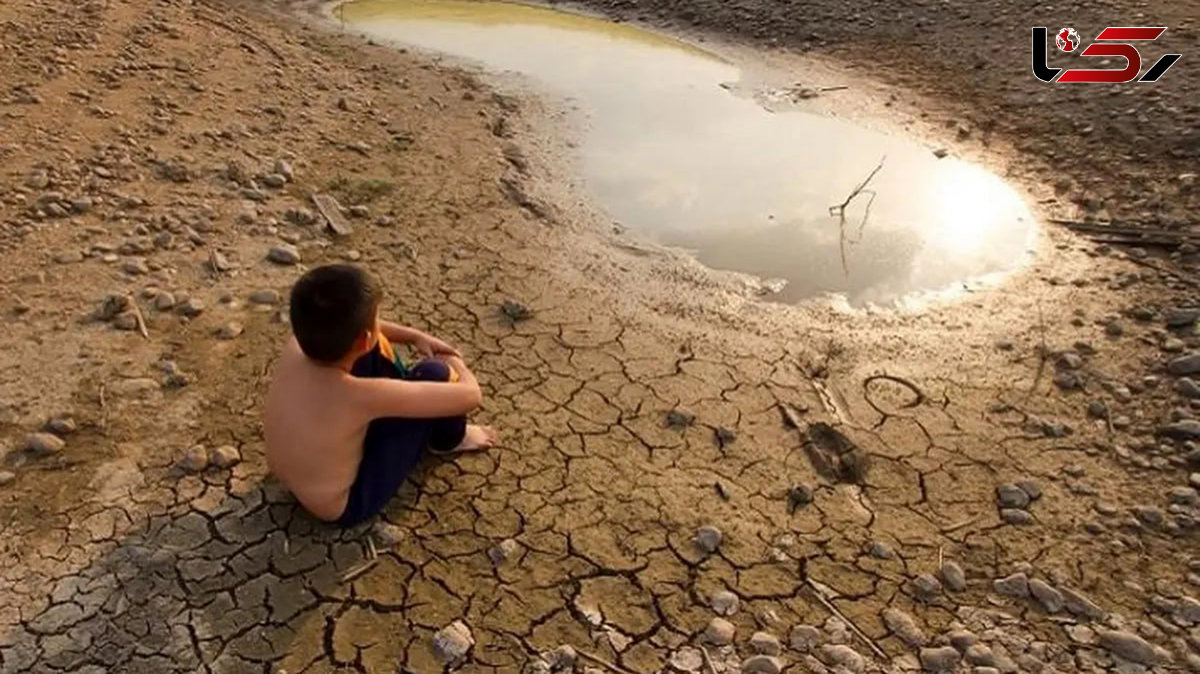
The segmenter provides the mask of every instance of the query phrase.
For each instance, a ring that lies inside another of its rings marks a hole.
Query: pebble
[[[881,541],[873,541],[868,547],[868,553],[873,557],[877,559],[888,560],[893,559],[895,555],[891,548],[885,543]]]
[[[493,565],[498,567],[517,556],[521,550],[520,544],[515,540],[510,538],[502,541],[498,544],[489,549],[488,554],[490,560]]]
[[[244,327],[241,323],[234,321],[230,321],[219,328],[216,334],[219,340],[232,340],[241,335],[244,331]]]
[[[1083,358],[1078,354],[1071,351],[1060,353],[1055,363],[1058,368],[1069,370],[1079,370],[1083,365]]]
[[[947,637],[950,644],[959,651],[964,651],[979,641],[976,635],[966,630],[957,630],[949,633]]]
[[[1176,307],[1167,307],[1163,313],[1163,318],[1165,325],[1169,328],[1180,328],[1187,327],[1195,323],[1200,316],[1200,308]]]
[[[1095,631],[1091,628],[1085,625],[1067,625],[1063,628],[1067,633],[1069,638],[1075,643],[1086,644],[1090,645],[1095,643]]]
[[[299,251],[295,246],[288,244],[281,244],[271,248],[267,255],[267,259],[272,262],[282,265],[295,265],[301,261],[301,256]]]
[[[154,299],[153,306],[160,311],[170,311],[175,305],[176,301],[174,296],[168,292],[159,292]]]
[[[888,608],[883,611],[882,618],[886,627],[910,648],[923,646],[928,642],[926,637],[911,615],[897,608]]]
[[[822,635],[820,631],[817,627],[809,625],[798,625],[792,629],[789,639],[789,643],[792,649],[801,652],[806,652],[821,641]]]
[[[275,305],[280,303],[281,297],[278,291],[271,289],[265,289],[252,292],[248,298],[251,303],[261,305]]]
[[[715,552],[721,544],[723,539],[723,533],[717,528],[710,525],[700,526],[694,537],[694,541],[699,548],[710,554]]]
[[[349,212],[352,217],[359,218],[367,218],[371,215],[368,207],[364,205],[355,205],[349,208]]]
[[[407,537],[407,529],[398,525],[382,520],[378,520],[371,528],[371,533],[381,545],[387,548],[393,548],[401,542]]]
[[[112,326],[116,329],[126,331],[133,331],[138,329],[138,320],[136,315],[132,312],[125,312],[117,316],[112,322]]]
[[[942,581],[949,590],[955,592],[960,592],[965,590],[967,585],[965,573],[961,566],[955,562],[947,560],[943,563],[939,572]]]
[[[1064,608],[1063,594],[1044,581],[1039,579],[1031,579],[1029,582],[1029,590],[1032,595],[1043,607],[1049,613],[1056,613],[1060,611]]]
[[[469,628],[463,621],[459,620],[452,623],[436,633],[433,638],[432,643],[433,651],[442,662],[447,665],[453,665],[463,660],[475,643],[474,639]]]
[[[812,503],[814,499],[814,494],[813,490],[810,486],[803,484],[796,484],[791,487],[788,492],[789,512],[793,513],[797,510],[806,506]]]
[[[1196,381],[1189,377],[1183,377],[1176,381],[1173,388],[1179,394],[1185,397],[1192,398],[1200,398],[1200,385]]]
[[[1192,473],[1189,477],[1189,485],[1196,489],[1200,489],[1200,473]]]
[[[1028,597],[1030,592],[1027,574],[1019,572],[1003,578],[994,580],[993,585],[994,590],[1001,595],[1019,598]]]
[[[952,672],[959,662],[961,657],[958,651],[949,645],[936,648],[922,648],[919,653],[920,661],[923,669],[928,672]]]
[[[1061,589],[1064,600],[1064,606],[1071,613],[1077,616],[1084,617],[1094,620],[1098,620],[1102,619],[1106,616],[1106,612],[1088,598],[1077,591],[1067,588]]]
[[[996,487],[996,496],[999,506],[1003,509],[1023,509],[1028,507],[1031,499],[1025,491],[1015,484],[1002,484]]]
[[[1167,362],[1167,370],[1169,374],[1177,376],[1188,375],[1200,373],[1200,353],[1194,353],[1178,357]]]
[[[713,618],[707,627],[704,634],[705,638],[708,642],[718,646],[722,646],[732,643],[735,632],[735,626],[728,621],[722,618]]]
[[[274,168],[275,173],[284,177],[288,182],[292,182],[295,178],[293,165],[287,160],[281,158],[276,161]]]
[[[1132,512],[1139,521],[1148,527],[1156,528],[1162,525],[1165,520],[1165,515],[1162,510],[1156,507],[1152,506],[1139,505],[1132,508]]]
[[[15,481],[16,475],[9,471],[0,471],[0,487],[6,486],[10,484]]]
[[[286,177],[277,173],[273,173],[262,176],[261,181],[266,188],[279,189],[284,187],[288,181]]]
[[[1000,517],[1005,523],[1016,526],[1031,525],[1034,521],[1033,517],[1028,511],[1019,509],[1005,509],[1000,511]]]
[[[1117,321],[1111,321],[1105,325],[1105,332],[1108,337],[1119,337],[1124,336],[1125,330],[1122,324]]]
[[[46,428],[51,432],[59,436],[72,434],[78,429],[78,425],[74,418],[68,415],[61,415],[48,420]]]
[[[1016,483],[1016,486],[1026,493],[1031,501],[1035,501],[1041,498],[1042,492],[1040,486],[1036,481],[1027,479],[1028,480],[1021,480]]]
[[[720,615],[725,616],[730,616],[736,614],[740,607],[740,600],[737,595],[727,590],[720,590],[713,593],[710,599],[710,604],[713,610]]]
[[[139,258],[127,260],[121,264],[121,268],[123,272],[133,275],[143,275],[149,273],[149,269],[146,262]]]
[[[561,645],[552,651],[543,654],[542,658],[552,671],[573,671],[578,658],[578,654],[574,647],[567,645]]]
[[[927,574],[920,574],[913,579],[912,584],[915,594],[919,600],[928,602],[933,600],[943,593],[942,583],[932,575]]]
[[[688,646],[684,646],[672,654],[668,664],[675,670],[681,672],[690,673],[699,671],[704,665],[703,655],[699,649]]]
[[[54,434],[39,432],[30,434],[25,439],[24,448],[33,455],[39,457],[44,457],[60,453],[65,447],[65,441]]]
[[[1126,660],[1148,666],[1153,666],[1159,663],[1163,658],[1160,649],[1133,633],[1122,630],[1099,630],[1098,635],[1100,645],[1114,654]]]
[[[196,473],[203,471],[208,467],[209,461],[209,454],[207,449],[200,445],[192,447],[186,451],[179,463],[179,466],[186,471]]]
[[[779,655],[782,650],[781,644],[778,638],[770,633],[760,631],[754,633],[751,637],[749,643],[751,649],[758,654],[772,656]]]
[[[783,663],[779,658],[768,655],[755,655],[745,660],[742,664],[741,670],[742,674],[780,674],[783,667]]]
[[[826,662],[835,667],[842,667],[855,674],[863,672],[866,662],[864,657],[849,646],[838,644],[825,645],[822,649],[822,653]]]
[[[1181,440],[1189,440],[1200,439],[1200,421],[1192,419],[1186,419],[1158,427],[1158,434],[1168,437]]]
[[[1160,347],[1163,352],[1170,353],[1181,353],[1186,347],[1186,343],[1178,338],[1172,337],[1164,340]]]
[[[991,648],[983,644],[977,643],[967,648],[963,655],[967,662],[973,665],[980,666],[994,666],[996,659]]]
[[[200,315],[205,309],[205,305],[200,299],[190,298],[185,301],[177,305],[176,310],[179,314],[189,318],[194,318]]]
[[[242,457],[238,448],[230,445],[225,445],[217,448],[213,451],[210,458],[212,465],[220,469],[228,469],[238,464],[242,461]]]
[[[1197,490],[1190,487],[1175,487],[1169,493],[1169,498],[1172,504],[1187,505],[1196,505],[1199,496]]]

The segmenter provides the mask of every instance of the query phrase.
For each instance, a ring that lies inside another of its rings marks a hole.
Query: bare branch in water
[[[852,243],[860,241],[876,195],[876,191],[865,188],[882,168],[886,159],[886,154],[865,179],[854,188],[842,203],[829,207],[830,217],[835,215],[839,218],[840,240],[839,238],[841,261],[844,271],[848,276],[848,265],[846,257],[847,234],[846,229],[846,209],[855,198],[864,193],[871,195],[859,226],[857,238]]]

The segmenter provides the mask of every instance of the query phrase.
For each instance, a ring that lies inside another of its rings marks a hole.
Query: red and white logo
[[[1164,26],[1156,27],[1107,27],[1095,38],[1095,42],[1079,52],[1079,57],[1119,57],[1125,60],[1125,67],[1116,69],[1071,69],[1051,68],[1048,64],[1047,45],[1048,31],[1046,27],[1032,27],[1032,69],[1036,78],[1049,83],[1102,83],[1155,82],[1180,58],[1181,54],[1165,54],[1157,60],[1145,74],[1141,74],[1141,54],[1130,42],[1145,42],[1156,41],[1168,28]],[[1074,28],[1064,27],[1055,36],[1055,42],[1059,50],[1066,53],[1073,53],[1082,42]]]
[[[1075,29],[1070,27],[1064,27],[1056,34],[1056,45],[1061,51],[1069,53],[1074,51],[1079,45],[1080,39]]]

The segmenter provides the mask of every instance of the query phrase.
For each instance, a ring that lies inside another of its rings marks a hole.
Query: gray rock
[[[1188,398],[1200,398],[1200,385],[1196,381],[1189,377],[1184,377],[1177,380],[1173,387],[1176,392],[1181,395]]]
[[[177,313],[189,318],[194,318],[200,315],[206,308],[204,302],[195,298],[190,298],[185,301],[177,305],[175,309]]]
[[[578,654],[575,648],[569,645],[561,645],[552,651],[542,654],[542,659],[548,666],[551,671],[573,671],[578,658]]]
[[[913,579],[912,584],[914,592],[919,600],[928,602],[933,600],[942,594],[943,590],[941,583],[935,577],[930,574],[920,574]]]
[[[65,441],[54,434],[39,432],[30,434],[25,438],[24,449],[35,457],[45,457],[60,453],[65,447]]]
[[[317,220],[317,215],[307,208],[301,207],[287,210],[283,216],[285,221],[300,226],[310,226],[316,224]]]
[[[252,304],[263,305],[275,305],[280,303],[282,298],[278,291],[269,289],[255,291],[249,295],[249,300]]]
[[[1000,511],[1001,520],[1008,524],[1015,526],[1024,526],[1033,524],[1034,520],[1032,514],[1026,510],[1018,509],[1004,509]]]
[[[126,273],[132,275],[143,275],[149,273],[149,268],[145,260],[138,258],[135,258],[124,261],[120,268]]]
[[[946,646],[935,648],[922,648],[919,653],[921,665],[925,672],[950,672],[954,670],[961,658],[959,652],[951,646]]]
[[[233,446],[226,445],[219,447],[212,451],[210,458],[211,464],[220,469],[228,469],[238,464],[243,460],[239,449]]]
[[[190,448],[185,452],[178,465],[186,471],[194,473],[202,472],[208,467],[210,458],[208,450],[202,446],[198,445]]]
[[[383,520],[379,520],[371,526],[371,535],[385,548],[393,548],[407,538],[407,529]]]
[[[730,616],[736,614],[740,607],[740,598],[735,594],[726,590],[715,591],[710,598],[710,605],[715,612],[723,616]]]
[[[715,527],[710,525],[706,525],[701,527],[697,530],[693,540],[700,549],[709,554],[714,553],[720,546],[723,539],[723,535],[721,531]]]
[[[801,652],[807,652],[822,641],[822,633],[817,627],[809,625],[798,625],[792,629],[789,639],[789,643],[792,649]]]
[[[782,652],[782,647],[778,638],[767,632],[760,631],[754,633],[751,637],[749,643],[750,647],[755,653],[763,655],[774,656],[778,655]]]
[[[463,621],[459,620],[452,623],[436,633],[432,641],[432,648],[436,656],[446,665],[453,665],[462,661],[476,643],[469,628]]]
[[[1014,484],[1002,484],[996,487],[996,496],[998,505],[1003,509],[1023,509],[1029,506],[1030,500],[1029,495],[1022,489]]]
[[[1140,506],[1135,506],[1131,509],[1135,517],[1144,525],[1151,528],[1157,528],[1163,525],[1166,518],[1162,510],[1153,506],[1138,505]]]
[[[1172,375],[1178,376],[1189,375],[1200,373],[1200,353],[1193,353],[1183,356],[1177,357],[1167,362],[1167,372]]]
[[[1069,588],[1061,588],[1060,590],[1063,596],[1065,609],[1074,615],[1094,620],[1102,620],[1107,614],[1105,611],[1080,592]]]
[[[669,662],[672,669],[679,672],[691,673],[700,671],[704,664],[703,655],[699,649],[689,646],[684,646],[671,655]]]
[[[262,176],[261,181],[264,186],[274,189],[279,189],[284,187],[288,182],[286,177],[277,173],[272,173]]]
[[[882,618],[886,627],[910,648],[924,646],[927,642],[927,638],[912,616],[898,608],[887,608],[882,613]]]
[[[90,197],[84,196],[80,196],[71,200],[70,204],[72,212],[79,214],[84,214],[90,212],[93,206],[93,201]]]
[[[965,660],[972,665],[981,666],[992,666],[996,664],[996,659],[990,647],[983,644],[977,643],[967,648],[963,655]]]
[[[1179,602],[1175,610],[1175,617],[1190,626],[1200,624],[1200,602],[1193,597],[1185,596]]]
[[[1111,337],[1119,337],[1124,335],[1125,331],[1122,323],[1116,320],[1108,322],[1105,326],[1105,334]]]
[[[491,563],[497,567],[518,556],[521,551],[521,545],[515,540],[510,538],[502,541],[498,544],[489,549],[488,553]]]
[[[175,298],[171,293],[163,291],[165,292],[159,292],[154,298],[153,305],[156,310],[163,311],[169,311],[175,306],[176,302]]]
[[[1062,593],[1057,590],[1044,581],[1037,579],[1031,579],[1029,582],[1029,590],[1032,595],[1043,607],[1049,613],[1056,613],[1060,611],[1064,608],[1064,601]]]
[[[284,177],[289,182],[294,181],[294,169],[292,164],[288,160],[280,158],[276,162],[274,168],[274,172]]]
[[[1197,490],[1191,487],[1177,487],[1170,490],[1169,494],[1169,498],[1172,504],[1185,505],[1195,505],[1200,497]]]
[[[349,210],[351,217],[367,219],[370,215],[370,211],[368,207],[364,205],[354,205]]]
[[[1018,572],[1004,578],[993,580],[993,589],[999,594],[1006,596],[1018,598],[1028,597],[1030,592],[1029,587],[1029,583],[1027,574]]]
[[[755,655],[745,660],[742,664],[741,670],[742,674],[780,674],[783,667],[783,663],[779,658],[768,655]]]
[[[78,425],[74,418],[68,415],[61,415],[53,418],[48,421],[46,427],[49,431],[57,435],[62,436],[72,434],[78,429]]]
[[[1163,320],[1167,327],[1172,328],[1178,328],[1187,327],[1195,323],[1200,314],[1200,308],[1180,307],[1167,307],[1163,313]]]
[[[704,633],[705,640],[714,645],[721,646],[732,643],[735,632],[735,626],[727,620],[718,617],[711,620]]]
[[[1200,489],[1200,473],[1191,473],[1189,476],[1189,485],[1196,489]]]
[[[1173,337],[1171,337],[1164,340],[1160,346],[1161,350],[1167,353],[1180,353],[1185,350],[1186,344],[1183,340]]]
[[[136,314],[132,312],[125,312],[115,317],[112,322],[113,328],[124,331],[133,331],[138,329],[139,324],[138,319]]]
[[[16,478],[15,474],[9,471],[0,471],[0,487],[6,486],[14,482]]]
[[[872,541],[868,547],[868,553],[876,559],[889,560],[894,558],[894,553],[888,545],[881,541]]]
[[[940,572],[941,579],[947,588],[951,591],[956,592],[960,592],[966,589],[967,584],[964,570],[956,562],[947,560],[942,565]]]
[[[955,648],[961,652],[965,652],[970,647],[978,642],[978,637],[970,631],[964,630],[956,630],[949,633],[947,636],[949,643]]]
[[[236,321],[231,321],[219,327],[216,333],[217,338],[221,340],[233,340],[240,336],[244,331],[244,326],[240,323]]]
[[[1067,351],[1059,354],[1054,364],[1059,368],[1067,370],[1079,370],[1083,365],[1083,359],[1079,354],[1072,351]]]
[[[1016,486],[1027,494],[1031,502],[1040,499],[1042,495],[1042,491],[1039,484],[1035,481],[1030,479],[1016,481]]]
[[[302,259],[299,250],[294,246],[290,244],[281,244],[271,248],[268,252],[267,259],[272,262],[282,265],[294,265],[299,263]]]
[[[1160,435],[1179,440],[1191,440],[1200,439],[1200,420],[1187,419],[1160,426],[1157,432]]]
[[[825,645],[821,650],[825,663],[834,667],[842,667],[851,672],[858,674],[862,672],[866,664],[865,658],[849,646],[838,644]]]
[[[1146,666],[1155,666],[1165,659],[1161,649],[1156,647],[1135,634],[1122,630],[1099,630],[1097,633],[1100,645],[1112,653],[1126,660]]]

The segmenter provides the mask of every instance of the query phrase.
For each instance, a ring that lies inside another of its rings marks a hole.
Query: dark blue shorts
[[[382,418],[370,422],[364,439],[362,459],[344,511],[336,523],[344,527],[357,524],[380,512],[412,472],[427,448],[444,452],[459,445],[464,437],[467,423],[465,416],[451,418],[430,419]],[[404,371],[380,353],[379,347],[357,360],[351,370],[351,375],[358,377],[382,377],[420,381],[450,381],[450,367],[439,360],[425,360]]]

